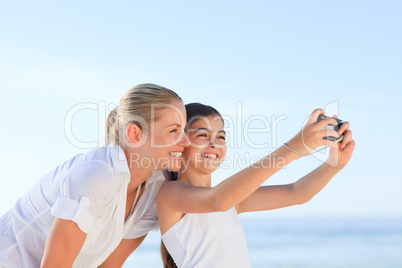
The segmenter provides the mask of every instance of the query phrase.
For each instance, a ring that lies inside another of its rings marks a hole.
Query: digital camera
[[[330,124],[323,128],[326,129],[333,129],[334,131],[338,131],[340,127],[344,122],[342,120],[335,118],[333,118],[337,121],[337,125]],[[322,139],[332,140],[330,141],[338,142],[338,143],[342,141],[344,137],[343,133],[339,138],[334,137],[330,136],[325,137]],[[327,118],[332,118],[324,115],[320,115],[317,120],[318,123],[320,121]]]

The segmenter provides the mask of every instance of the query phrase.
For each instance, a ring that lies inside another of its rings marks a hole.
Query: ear
[[[134,144],[138,144],[141,140],[141,138],[143,134],[142,130],[139,127],[139,126],[133,123],[129,125],[126,130],[126,134],[128,141],[129,141]]]

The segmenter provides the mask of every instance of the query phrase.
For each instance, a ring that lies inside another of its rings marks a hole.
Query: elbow
[[[304,197],[300,198],[297,198],[294,203],[296,204],[294,205],[300,205],[304,204],[308,202],[313,198],[311,197]]]
[[[219,203],[215,204],[215,211],[220,212],[225,212],[232,208],[233,206],[231,205],[227,202],[217,202]]]
[[[212,198],[213,202],[213,211],[218,212],[225,212],[232,208],[234,206],[230,199],[227,197],[223,196],[223,197],[218,195],[214,193],[214,197]]]
[[[301,205],[306,203],[310,201],[314,196],[314,194],[309,193],[304,190],[300,189],[301,188],[296,187],[296,183],[294,183],[289,185],[290,187],[289,192],[291,193],[291,197],[290,200],[292,200],[292,204],[295,205]]]

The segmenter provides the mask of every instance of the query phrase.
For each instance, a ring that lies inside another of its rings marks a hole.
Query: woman
[[[99,267],[120,267],[126,259],[142,242],[149,231],[158,227],[156,205],[156,195],[164,178],[160,169],[179,170],[181,163],[181,153],[188,144],[184,131],[186,120],[185,110],[181,98],[171,90],[152,84],[141,84],[132,88],[121,98],[119,106],[109,114],[106,127],[106,146],[76,156],[48,173],[24,196],[18,200],[13,208],[0,219],[0,267]]]
[[[157,205],[160,228],[163,242],[161,250],[164,267],[250,267],[244,234],[237,213],[275,209],[307,202],[325,186],[348,162],[351,157],[355,145],[347,122],[337,131],[322,129],[329,124],[336,124],[335,118],[329,118],[316,123],[319,115],[324,113],[321,109],[315,110],[302,130],[287,143],[265,158],[220,183],[216,187],[211,187],[211,173],[219,167],[226,155],[225,136],[222,117],[214,108],[197,103],[186,105],[188,124],[186,129],[191,146],[185,149],[182,156],[185,164],[179,171],[177,180],[164,183],[161,187],[157,197]],[[286,164],[300,157],[323,145],[331,146],[328,161],[293,184],[273,186],[259,186]],[[340,144],[322,138],[329,136],[338,137],[344,133],[344,139]]]

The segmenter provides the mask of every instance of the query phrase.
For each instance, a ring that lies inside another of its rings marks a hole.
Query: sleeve
[[[80,164],[70,170],[64,178],[60,186],[60,194],[56,200],[51,210],[52,215],[59,218],[74,221],[83,232],[88,233],[95,226],[101,215],[103,207],[111,201],[117,190],[117,182],[115,173],[110,168],[107,164],[100,161],[93,161]]]

